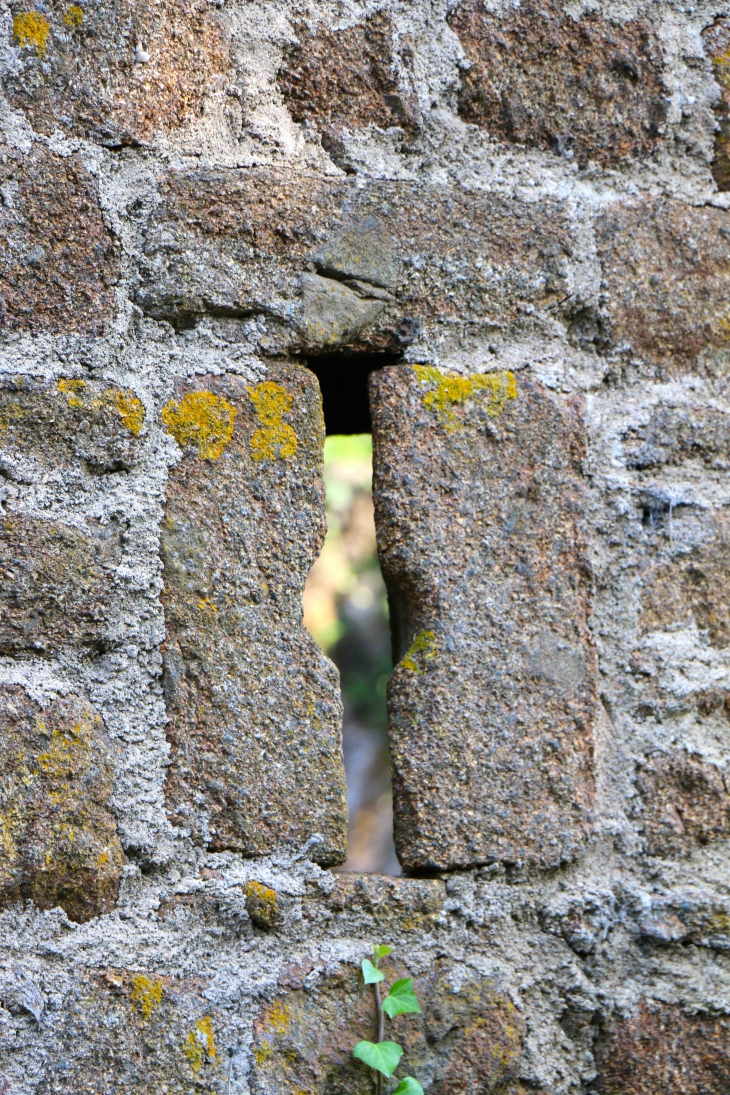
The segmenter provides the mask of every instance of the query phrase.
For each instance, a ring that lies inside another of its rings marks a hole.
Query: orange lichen
[[[83,13],[82,8],[78,5],[72,5],[69,8],[64,17],[64,24],[68,27],[72,28],[81,26],[83,19]]]
[[[163,986],[161,981],[152,981],[142,974],[136,974],[132,981],[132,990],[129,998],[140,1008],[143,1019],[148,1019],[156,1006],[160,1005],[163,995]]]
[[[261,428],[257,429],[251,437],[250,445],[252,458],[257,462],[278,457],[288,460],[297,450],[298,444],[295,432],[292,427],[283,421],[283,416],[291,410],[292,398],[281,385],[267,380],[249,389],[249,395],[253,404]]]
[[[455,413],[455,407],[464,404],[479,392],[487,392],[489,396],[486,409],[488,417],[498,417],[504,409],[507,400],[517,398],[517,383],[514,374],[509,371],[463,376],[446,374],[432,366],[423,366],[415,365],[414,370],[420,382],[433,386],[423,398],[423,405],[434,411],[447,432],[455,432],[463,427]]]
[[[231,403],[209,391],[199,391],[184,395],[178,403],[172,401],[163,408],[161,417],[168,433],[172,435],[181,447],[194,447],[200,458],[214,460],[220,457],[233,436],[236,409]]]
[[[111,395],[116,409],[125,427],[129,429],[132,434],[136,436],[140,433],[145,419],[145,409],[141,401],[133,395],[118,389],[112,389]]]
[[[50,31],[50,23],[44,16],[35,11],[20,13],[13,18],[13,32],[17,38],[22,49],[27,45],[35,47],[38,57],[44,57],[47,47],[47,42]]]

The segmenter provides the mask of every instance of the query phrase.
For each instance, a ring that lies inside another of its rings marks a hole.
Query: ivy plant
[[[383,1077],[390,1078],[397,1067],[403,1054],[403,1049],[398,1043],[384,1039],[384,1019],[386,1014],[391,1020],[400,1014],[421,1013],[411,977],[395,980],[384,998],[381,993],[381,984],[386,977],[378,967],[380,959],[392,953],[392,948],[384,944],[373,946],[373,960],[363,959],[361,966],[365,985],[373,985],[377,1022],[377,1037],[375,1042],[363,1040],[357,1043],[353,1050],[353,1056],[362,1061],[374,1071],[376,1095],[383,1095]],[[421,1085],[413,1077],[407,1076],[398,1083],[391,1095],[424,1095]]]

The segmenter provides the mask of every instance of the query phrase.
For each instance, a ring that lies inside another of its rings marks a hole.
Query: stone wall
[[[720,0],[684,7],[667,2],[543,4],[497,0],[106,0],[10,3],[0,8],[0,326],[0,1095],[213,1092],[223,1095],[366,1095],[372,1083],[350,1048],[373,1031],[372,1001],[357,972],[374,941],[394,945],[385,973],[414,977],[424,1012],[394,1022],[407,1070],[433,1095],[725,1095],[730,1088],[730,400],[730,21]],[[321,394],[306,360],[335,352],[342,368],[383,355],[370,380],[376,521],[397,659],[388,690],[396,836],[403,878],[335,874],[347,853],[338,674],[302,626],[301,590],[324,537]]]

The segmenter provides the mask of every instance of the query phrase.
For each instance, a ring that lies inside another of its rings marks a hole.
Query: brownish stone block
[[[28,37],[23,33],[24,5],[13,3],[13,43],[20,47],[20,66],[5,79],[11,104],[25,112],[31,124],[39,133],[48,134],[59,128],[69,135],[87,137],[114,146],[149,140],[157,130],[176,129],[200,112],[205,95],[228,66],[228,50],[215,12],[202,0],[113,0],[102,5],[69,5],[63,0],[50,0],[44,5],[37,30]],[[147,60],[139,63],[138,43]]]
[[[253,1064],[253,1092],[270,1095],[294,1091],[326,1091],[336,1095],[368,1095],[372,1090],[372,1073],[352,1056],[352,1048],[358,1041],[375,1037],[375,1008],[371,987],[363,985],[359,969],[342,965],[332,976],[318,978],[316,992],[303,982],[312,967],[292,967],[282,979],[281,992],[263,1008],[254,1023]],[[387,1035],[404,1048],[404,1056],[392,1080],[410,1074],[437,1095],[501,1094],[518,1090],[508,1086],[517,1076],[525,1028],[523,1017],[493,982],[473,975],[464,978],[455,992],[448,962],[439,959],[425,975],[414,977],[414,985],[423,1013],[401,1016],[388,1023]],[[388,959],[380,963],[388,987],[396,978],[414,976],[401,962]]]
[[[666,117],[666,96],[662,81],[663,60],[660,42],[647,23],[636,20],[618,26],[594,12],[576,20],[559,3],[525,3],[502,14],[488,11],[482,0],[466,0],[449,19],[471,64],[463,74],[459,97],[459,112],[468,121],[484,127],[502,140],[575,154],[581,165],[592,159],[606,166],[650,155],[656,146]]]
[[[139,444],[138,438],[144,426],[145,410],[141,401],[130,391],[82,379],[65,378],[50,384],[29,377],[17,376],[0,379],[0,452],[11,459],[31,459],[54,469],[83,461],[91,473],[102,474],[131,470]]]
[[[713,175],[720,191],[730,190],[730,19],[726,16],[719,16],[702,34],[706,51],[713,64],[713,71],[721,90],[721,95],[715,109],[718,126],[715,142],[715,154],[713,162]]]
[[[730,836],[730,793],[721,769],[682,750],[676,750],[670,754],[649,759],[640,766],[636,783],[641,797],[641,812],[642,826],[649,854],[656,855],[690,854],[697,846]]]
[[[298,45],[289,54],[278,76],[278,82],[285,101],[296,123],[307,121],[317,126],[321,133],[323,145],[338,163],[343,162],[342,132],[372,125],[380,127],[401,126],[410,131],[419,122],[418,102],[412,92],[401,90],[398,80],[394,52],[395,29],[388,11],[378,11],[351,27],[337,30],[319,29],[314,33],[303,23],[294,24]],[[406,39],[401,45],[401,65],[410,66],[412,59],[412,46]]]
[[[585,496],[581,474],[584,434],[580,402],[555,397],[527,374],[496,373],[456,377],[428,367],[401,366],[374,373],[371,382],[374,448],[374,493],[379,552],[389,594],[397,664],[388,685],[389,727],[394,784],[395,839],[399,857],[406,870],[467,867],[498,860],[553,865],[573,858],[588,834],[593,796],[592,753],[596,661],[586,625],[591,608],[589,569],[579,519]]]
[[[640,624],[643,631],[667,630],[695,625],[701,631],[706,631],[712,646],[725,647],[730,641],[730,604],[722,592],[727,589],[730,582],[730,533],[724,522],[717,522],[714,528],[709,528],[707,540],[684,555],[672,559],[646,572],[642,596]]]
[[[0,324],[12,330],[82,332],[95,335],[104,333],[115,315],[115,300],[112,286],[118,277],[119,261],[116,241],[102,219],[97,184],[78,158],[58,156],[44,146],[36,145],[28,155],[0,146],[0,183],[8,185],[13,196],[0,207]]]
[[[599,1044],[597,1055],[600,1074],[598,1089],[601,1095],[656,1095],[660,1092],[675,1095],[725,1095],[730,1088],[730,1020],[726,1016],[690,1012],[677,1005],[656,1004],[643,999],[635,1016],[613,1026]]]
[[[295,366],[270,368],[266,382],[248,385],[237,377],[202,377],[180,386],[162,413],[163,423],[184,449],[180,464],[170,475],[162,537],[167,633],[165,648],[165,686],[172,753],[167,783],[168,810],[173,823],[190,828],[195,839],[216,850],[232,848],[254,856],[296,846],[318,836],[309,854],[320,863],[336,863],[345,860],[347,816],[341,744],[341,706],[337,672],[302,625],[302,589],[324,537],[324,491],[321,475],[323,424],[319,391],[313,375]]]
[[[114,752],[101,719],[88,704],[73,695],[56,701],[44,710],[20,687],[11,685],[0,688],[0,767],[3,776],[0,785],[0,901],[3,905],[29,898],[44,909],[61,905],[70,918],[81,922],[109,911],[115,906],[122,869],[122,851],[110,802],[114,776]]]
[[[702,352],[727,349],[730,339],[730,252],[726,241],[730,228],[730,216],[723,210],[707,206],[693,207],[679,201],[648,199],[609,207],[596,221],[597,251],[605,282],[607,300],[603,312],[606,340],[613,347],[628,345],[633,356],[642,358],[670,374],[694,369]]]
[[[115,522],[104,525],[88,520],[85,532],[75,527],[24,515],[7,515],[0,520],[0,565],[3,581],[0,591],[0,653],[5,655],[34,654],[53,655],[61,648],[80,648],[95,653],[109,646],[109,615],[115,592],[114,572],[121,559],[120,530]]]

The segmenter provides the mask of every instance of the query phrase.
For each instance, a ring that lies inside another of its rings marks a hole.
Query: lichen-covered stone
[[[288,970],[281,983],[281,991],[261,1011],[254,1025],[254,1092],[267,1095],[296,1091],[326,1091],[336,1095],[364,1095],[372,1091],[372,1073],[351,1055],[357,1041],[375,1038],[375,1007],[371,987],[363,985],[359,968],[340,965],[335,972],[310,984],[304,981],[311,969],[299,966]],[[517,1077],[525,1028],[524,1019],[497,984],[487,978],[455,976],[447,960],[441,960],[413,982],[423,1013],[401,1016],[388,1023],[388,1034],[404,1048],[404,1055],[393,1079],[412,1074],[427,1090],[442,1095],[457,1095],[503,1093],[507,1083]],[[397,978],[414,974],[399,962],[381,961],[387,987]]]
[[[121,559],[121,536],[118,524],[113,521],[105,525],[91,519],[85,522],[85,531],[77,527],[27,515],[6,513],[0,520],[0,570],[4,578],[0,590],[0,653],[7,655],[32,654],[53,655],[63,648],[96,654],[110,647],[110,618],[115,592],[114,572]]]
[[[712,24],[704,30],[702,35],[706,52],[712,63],[714,76],[720,87],[720,97],[715,109],[716,118],[718,127],[715,140],[715,153],[712,166],[713,174],[719,190],[724,191],[730,190],[730,18],[724,15],[716,18]]]
[[[581,165],[592,159],[605,166],[649,155],[656,146],[666,118],[666,97],[662,80],[663,61],[660,41],[646,22],[636,20],[618,24],[593,11],[577,18],[560,4],[526,2],[503,13],[490,10],[483,0],[466,0],[449,18],[470,63],[463,72],[459,96],[459,111],[466,120],[484,127],[494,136],[510,142],[551,149],[562,154],[575,155]]]
[[[699,846],[730,836],[730,791],[722,770],[718,766],[691,755],[683,750],[674,750],[670,754],[651,758],[641,764],[637,777],[637,786],[640,796],[641,823],[649,854],[656,855],[689,854]]]
[[[36,144],[27,155],[3,145],[0,149],[0,184],[7,196],[0,207],[0,325],[12,330],[104,333],[115,315],[114,284],[118,278],[119,264],[116,241],[102,217],[97,183],[77,157],[64,157]]]
[[[12,3],[15,19],[12,39],[19,52],[16,64],[4,81],[12,105],[23,110],[38,133],[50,134],[59,129],[67,135],[87,137],[114,146],[149,140],[157,130],[173,130],[200,112],[205,96],[228,67],[228,51],[217,16],[209,4],[196,0],[115,0],[102,4],[68,6],[65,0],[51,0],[42,7],[46,38],[41,48],[35,40],[24,41],[18,30],[18,17],[24,11],[19,3]],[[140,53],[148,55],[146,62],[136,60]]]
[[[614,1023],[598,1047],[599,1080],[597,1086],[600,1095],[656,1095],[661,1092],[683,1095],[725,1095],[730,1085],[730,1019],[723,1015],[691,1011],[680,1006],[642,1000],[635,1016]]]
[[[602,337],[610,349],[618,349],[658,367],[662,374],[672,375],[701,368],[726,374],[730,339],[730,252],[727,235],[730,231],[730,215],[724,210],[707,206],[696,207],[660,198],[610,205],[596,220],[597,251],[605,284],[605,302],[601,309]]]
[[[98,714],[84,701],[72,695],[41,708],[20,686],[6,685],[0,689],[0,899],[2,905],[29,898],[45,910],[60,905],[72,920],[84,921],[110,911],[115,906],[122,866],[122,850],[111,805],[115,765],[114,750]]]
[[[417,101],[412,89],[399,80],[397,68],[412,69],[413,49],[409,40],[401,42],[396,54],[395,43],[396,31],[390,14],[382,9],[349,27],[334,29],[322,26],[313,30],[303,23],[295,23],[296,46],[290,50],[278,75],[278,83],[290,112],[296,122],[307,122],[319,129],[323,145],[337,163],[346,165],[347,159],[342,143],[343,132],[354,131],[366,126],[415,128],[420,120]]]
[[[246,883],[243,887],[246,899],[246,908],[253,923],[266,930],[271,930],[281,926],[282,918],[282,912],[277,891],[254,880]]]
[[[526,374],[447,375],[434,368],[402,366],[374,373],[371,382],[374,448],[374,492],[378,548],[390,599],[397,663],[387,689],[398,857],[407,870],[464,867],[499,860],[553,865],[573,858],[588,833],[593,797],[592,731],[595,691],[595,659],[586,624],[591,609],[590,576],[580,524],[584,435],[580,403],[554,396]]]
[[[145,407],[133,392],[114,386],[77,378],[62,378],[55,383],[40,382],[30,377],[17,376],[0,380],[0,453],[11,464],[30,459],[49,471],[83,462],[91,473],[103,474],[130,469],[134,461],[145,419]]]
[[[324,537],[324,491],[321,475],[323,424],[319,392],[313,375],[296,366],[270,368],[267,380],[254,386],[234,376],[200,377],[180,385],[162,413],[164,426],[182,446],[182,458],[169,477],[162,540],[166,624],[165,689],[172,753],[167,785],[169,817],[212,849],[234,848],[250,856],[311,842],[311,857],[324,864],[345,860],[347,815],[340,733],[341,711],[337,672],[302,625],[302,589]]]

